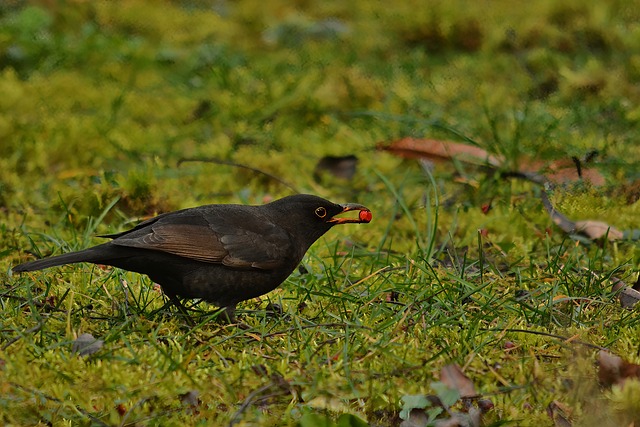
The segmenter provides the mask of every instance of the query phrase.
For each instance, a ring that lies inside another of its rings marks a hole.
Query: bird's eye
[[[323,207],[319,207],[315,210],[315,214],[320,218],[324,218],[325,217],[327,213],[325,208]]]

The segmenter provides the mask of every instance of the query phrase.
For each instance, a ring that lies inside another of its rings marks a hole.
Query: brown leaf
[[[575,231],[591,239],[596,240],[606,236],[609,241],[614,241],[623,239],[623,233],[614,227],[611,226],[604,222],[591,220],[575,221]]]
[[[602,385],[609,386],[617,383],[619,379],[620,368],[623,362],[621,358],[604,351],[599,351],[598,362],[599,368],[598,375],[599,381]]]
[[[598,170],[591,168],[587,168],[595,156],[594,152],[588,154],[584,159],[573,158],[556,160],[550,163],[531,159],[520,159],[520,172],[525,174],[544,178],[544,181],[556,184],[560,184],[577,181],[581,179],[596,186],[604,185],[606,181],[602,175]]]
[[[600,383],[605,386],[619,385],[629,378],[640,378],[640,365],[630,363],[617,356],[605,351],[599,351],[598,362],[599,367],[598,376]]]
[[[322,173],[329,173],[335,177],[347,180],[351,180],[355,174],[358,161],[358,158],[354,155],[349,155],[345,156],[325,156],[319,160],[319,161],[316,165],[314,172],[314,178],[316,181],[320,181]]]
[[[631,308],[640,301],[640,291],[634,288],[638,287],[638,283],[635,284],[633,288],[628,286],[620,279],[616,277],[612,277],[613,284],[612,289],[613,292],[618,292],[618,297],[623,308]]]
[[[409,412],[409,418],[403,421],[400,425],[400,427],[426,427],[429,422],[429,418],[424,409],[414,408]]]
[[[471,407],[468,411],[468,415],[469,421],[468,423],[469,427],[480,427],[482,424],[482,415],[483,413],[481,408],[477,407]]]
[[[474,164],[488,164],[492,166],[500,166],[503,162],[502,158],[491,154],[481,148],[466,144],[450,141],[444,141],[429,139],[418,139],[407,137],[402,139],[395,141],[388,145],[379,144],[377,149],[387,151],[400,157],[411,158],[424,158],[436,161],[449,160],[454,159]]]
[[[572,412],[570,408],[558,401],[553,401],[548,405],[547,409],[547,413],[552,420],[553,420],[556,427],[571,427],[572,425],[571,418]]]
[[[577,181],[581,179],[596,186],[600,186],[605,184],[605,179],[596,169],[590,168],[585,168],[583,164],[572,159],[560,159],[546,165],[540,162],[531,161],[521,162],[524,171],[537,172],[543,173],[547,180],[556,184],[560,184]]]
[[[554,223],[560,228],[567,233],[577,233],[583,235],[592,240],[597,240],[606,236],[609,241],[621,240],[625,237],[621,231],[601,221],[590,220],[572,221],[556,209],[550,201],[546,191],[541,191],[540,196],[544,206]]]
[[[581,179],[594,185],[595,186],[601,186],[606,183],[605,179],[600,172],[594,169],[588,169],[582,170],[580,174],[574,169],[563,169],[551,173],[545,174],[546,178],[551,182],[557,184],[561,184],[573,182]]]
[[[475,388],[473,382],[465,375],[457,364],[448,364],[441,369],[440,376],[441,382],[451,389],[457,390],[461,398],[464,398],[476,396]]]
[[[88,356],[97,352],[103,347],[104,341],[96,339],[91,334],[85,333],[79,336],[72,344],[72,352],[78,353],[81,356]]]
[[[196,390],[191,390],[178,396],[183,406],[186,407],[188,413],[195,415],[199,413],[198,407],[200,406],[201,402],[199,398],[199,392]]]
[[[622,307],[625,308],[633,308],[640,300],[640,292],[632,288],[626,287],[618,294],[619,299]]]
[[[434,427],[470,427],[467,417],[458,416],[454,416],[446,419],[435,420]],[[457,415],[459,414],[454,414]]]

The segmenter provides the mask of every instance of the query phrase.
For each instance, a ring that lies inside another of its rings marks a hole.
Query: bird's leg
[[[186,308],[178,298],[175,293],[171,292],[166,292],[165,290],[165,294],[177,309],[191,327],[196,326],[193,320],[188,313]]]
[[[218,319],[221,323],[223,323],[231,325],[235,325],[237,328],[245,330],[251,329],[251,326],[241,321],[238,321],[235,315],[236,304],[227,306],[219,312]]]
[[[235,312],[236,304],[232,304],[234,305],[226,306],[224,309],[220,314],[219,317],[223,322],[231,324],[236,323],[237,319],[235,315]]]

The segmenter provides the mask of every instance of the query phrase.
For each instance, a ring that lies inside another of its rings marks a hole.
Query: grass
[[[638,242],[590,243],[572,239],[553,226],[531,184],[507,180],[464,165],[437,165],[428,174],[416,163],[374,150],[377,143],[409,136],[460,140],[487,148],[517,165],[521,156],[552,161],[599,151],[597,166],[609,183],[600,189],[579,182],[554,189],[553,203],[571,219],[599,219],[625,230],[637,229],[638,125],[640,106],[637,11],[623,2],[536,2],[514,8],[510,2],[407,2],[385,6],[365,2],[228,2],[136,0],[124,2],[5,2],[0,7],[0,241],[3,288],[0,292],[0,421],[10,425],[362,425],[399,425],[404,396],[437,394],[440,368],[456,362],[495,408],[484,416],[484,425],[551,425],[546,407],[555,400],[571,408],[575,425],[625,425],[638,420],[638,381],[609,390],[598,387],[594,345],[608,348],[630,362],[638,363],[638,310],[622,309],[611,291],[611,276],[631,284],[638,278]],[[247,330],[217,323],[215,307],[199,304],[194,309],[195,328],[167,308],[159,288],[141,275],[89,265],[68,266],[18,276],[9,274],[11,267],[28,259],[84,248],[99,241],[93,236],[123,230],[145,216],[206,203],[258,203],[291,193],[282,183],[246,169],[203,161],[211,158],[261,169],[298,188],[340,202],[359,202],[373,209],[373,223],[335,228],[313,246],[298,270],[276,291],[238,307]],[[352,181],[312,175],[321,156],[357,154],[359,167]],[[105,341],[99,352],[83,358],[71,351],[72,342],[83,332]]]

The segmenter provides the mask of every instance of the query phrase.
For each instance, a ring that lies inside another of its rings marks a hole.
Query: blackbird
[[[336,204],[317,196],[300,194],[283,198],[264,205],[254,206],[231,204],[213,204],[162,214],[140,223],[130,230],[115,234],[99,236],[113,240],[87,249],[24,263],[13,268],[14,272],[32,271],[60,265],[83,262],[108,265],[148,275],[150,279],[159,284],[170,300],[180,307],[178,297],[201,299],[226,308],[227,316],[232,320],[235,307],[238,302],[263,295],[278,287],[297,266],[310,246],[334,225],[349,223],[369,223],[372,216],[369,209],[359,204]],[[358,218],[335,217],[341,213],[354,210],[359,211]]]

